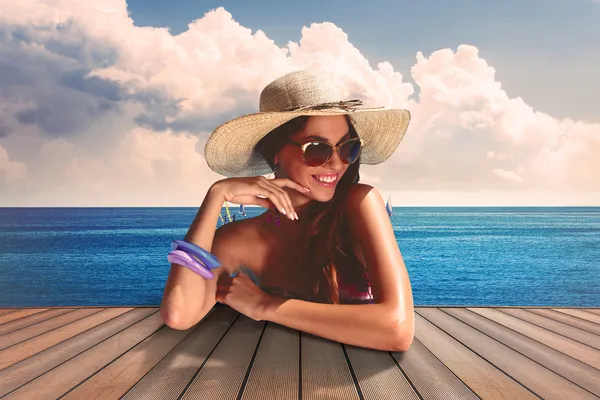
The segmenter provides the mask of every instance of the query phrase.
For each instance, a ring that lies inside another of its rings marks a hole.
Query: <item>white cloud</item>
[[[510,154],[497,153],[493,151],[488,151],[486,154],[486,158],[490,159],[503,160],[509,160],[513,158]]]
[[[518,182],[523,182],[523,179],[517,172],[513,171],[509,171],[502,169],[494,169],[492,172],[505,179],[509,181]]]
[[[7,152],[4,148],[0,146],[0,182],[3,182],[8,185],[15,185],[24,184],[28,178],[27,171],[27,166],[23,163],[19,162],[11,161],[9,156]]]
[[[428,57],[419,53],[412,69],[413,77],[421,89],[420,100],[414,107],[415,118],[403,145],[392,162],[401,173],[390,173],[386,190],[394,190],[392,176],[408,189],[432,189],[437,186],[446,190],[466,190],[470,191],[496,189],[502,191],[520,191],[524,189],[540,188],[558,191],[600,192],[600,182],[592,171],[600,171],[600,160],[592,155],[600,153],[600,125],[570,120],[560,120],[534,110],[519,98],[511,98],[494,79],[495,70],[479,57],[477,49],[471,46],[460,46],[456,52],[447,49],[435,52]]]
[[[411,73],[420,90],[418,102],[412,98],[414,88],[386,61],[373,68],[340,28],[328,22],[303,28],[301,40],[280,48],[262,31],[253,32],[237,23],[227,11],[218,8],[190,24],[187,31],[174,37],[164,28],[134,27],[123,0],[77,2],[24,0],[18,3],[0,0],[0,155],[0,191],[9,188],[11,205],[198,205],[210,182],[220,178],[207,168],[201,154],[208,131],[228,118],[257,109],[259,91],[271,80],[294,69],[309,68],[330,72],[346,98],[362,98],[366,104],[409,108],[413,113],[412,125],[396,154],[385,165],[364,167],[364,180],[400,197],[393,203],[402,204],[402,193],[457,192],[496,191],[527,199],[527,190],[582,193],[596,196],[600,191],[600,182],[592,171],[600,171],[600,125],[556,118],[532,109],[521,98],[509,96],[495,78],[495,72],[472,45],[440,50],[428,56],[418,53]]]
[[[199,205],[209,185],[221,177],[206,168],[205,159],[195,150],[199,144],[199,137],[190,134],[169,132],[163,133],[153,132],[144,128],[135,128],[125,134],[113,147],[109,154],[103,153],[96,155],[75,146],[65,139],[53,139],[44,143],[37,154],[42,165],[51,165],[52,169],[39,176],[38,193],[54,205],[60,205],[66,196],[71,196],[71,204],[79,206],[94,204],[100,204],[113,206],[135,204],[145,205],[154,204],[166,205],[171,204]]]

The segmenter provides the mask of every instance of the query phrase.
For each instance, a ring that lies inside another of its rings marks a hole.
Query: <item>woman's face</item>
[[[311,190],[307,195],[315,200],[323,202],[331,200],[334,195],[337,184],[341,179],[348,167],[340,158],[335,150],[328,161],[321,165],[314,167],[308,166],[303,162],[302,148],[289,142],[280,150],[275,159],[284,175],[303,186]],[[346,118],[342,115],[337,116],[311,116],[306,123],[304,129],[290,136],[290,140],[302,145],[308,142],[315,141],[327,142],[335,146],[339,143],[350,138],[349,127]]]

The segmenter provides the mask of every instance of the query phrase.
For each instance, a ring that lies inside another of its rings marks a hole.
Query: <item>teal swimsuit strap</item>
[[[254,272],[250,269],[246,267],[242,264],[238,269],[233,272],[230,276],[233,277],[237,276],[239,272],[243,272],[247,275],[249,276],[256,286],[260,287],[260,282],[258,278]]]

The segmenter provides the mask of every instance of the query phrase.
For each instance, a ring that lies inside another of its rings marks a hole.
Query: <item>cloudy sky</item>
[[[0,206],[199,206],[209,185],[221,177],[209,170],[203,158],[203,146],[212,129],[232,116],[257,111],[259,93],[268,82],[292,70],[307,68],[329,73],[348,98],[361,97],[367,105],[409,108],[414,116],[411,125],[397,152],[384,165],[362,167],[363,181],[392,196],[396,206],[600,205],[600,79],[595,71],[600,63],[600,2],[596,0],[408,1],[371,1],[367,3],[332,0],[292,2],[240,1],[136,0],[0,0]]]

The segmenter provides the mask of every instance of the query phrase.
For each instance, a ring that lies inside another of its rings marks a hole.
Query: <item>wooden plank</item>
[[[3,324],[21,318],[41,312],[46,311],[46,308],[37,308],[35,309],[20,309],[13,312],[7,313],[0,316],[0,324]]]
[[[242,395],[242,400],[260,400],[267,399],[290,400],[297,400],[299,395],[300,375],[300,332],[275,323],[268,323],[255,360]]]
[[[415,338],[409,350],[405,352],[392,352],[390,353],[411,381],[414,386],[423,399],[434,400],[475,400],[479,399],[474,393],[417,339]],[[382,382],[381,385],[387,385],[387,382]]]
[[[551,319],[522,309],[502,308],[497,309],[497,310],[518,318],[541,327],[547,330],[563,335],[580,343],[585,344],[598,350],[600,350],[600,335],[596,335],[588,332]]]
[[[132,309],[130,308],[115,308],[113,309],[107,309],[66,325],[54,330],[15,345],[6,349],[0,351],[0,371],[12,365],[46,349],[107,321]]]
[[[151,311],[145,310],[148,316],[76,356],[9,394],[2,399],[26,399],[51,400],[59,397],[89,377],[155,332],[164,325],[158,311]]]
[[[600,389],[600,309],[526,308],[417,308],[417,338],[408,352],[390,353],[341,344],[274,324],[253,321],[227,307],[216,307],[212,310],[230,314],[229,324],[223,319],[210,330],[207,318],[189,331],[177,331],[163,325],[156,309],[108,308],[89,307],[80,309],[62,308],[0,309],[0,349],[0,397],[11,399],[29,398],[54,399],[67,392],[65,398],[103,398],[144,399],[152,396],[164,399],[191,398],[296,399],[300,390],[303,398],[400,398],[420,398],[429,399],[524,398],[598,398]],[[86,318],[116,310],[116,317],[92,323]],[[120,319],[139,311],[147,313],[146,317],[129,318],[127,327]],[[235,357],[232,349],[237,345],[245,355],[241,360]],[[72,321],[68,316],[76,312],[82,312],[78,321]]]
[[[240,314],[231,308],[213,308],[211,312],[200,322],[196,326],[188,336],[180,343],[124,395],[121,400],[144,400],[152,397],[164,400],[176,400],[208,358],[216,346]]]
[[[237,398],[249,370],[254,355],[266,326],[266,321],[255,321],[241,314],[207,361],[202,367],[185,392],[182,399],[198,399],[225,400]]]
[[[544,316],[551,319],[564,323],[577,328],[600,336],[600,325],[595,324],[591,322],[580,319],[573,316],[558,312],[553,310],[547,309],[539,309],[527,308],[526,310],[533,313]]]
[[[567,398],[588,399],[598,399],[594,395],[569,381],[554,372],[547,369],[509,347],[491,338],[458,319],[438,309],[421,309],[419,313],[440,328],[458,340],[481,357],[485,359],[542,398],[552,400],[563,400]]]
[[[61,399],[96,399],[100,400],[120,398],[124,394],[189,334],[195,327],[184,330],[175,330],[163,324],[160,329],[92,376],[65,394]]]
[[[310,334],[302,333],[301,338],[301,380],[302,399],[338,399],[342,400],[359,399],[358,392],[351,375],[350,370],[345,358],[341,344],[327,339]]]
[[[27,383],[74,357],[84,351],[99,343],[156,311],[156,309],[146,308],[138,308],[122,314],[85,332],[85,334],[77,335],[46,350],[9,367],[0,372],[0,396],[10,392]]]
[[[19,329],[23,329],[51,318],[68,313],[69,313],[74,311],[78,309],[59,309],[57,308],[38,313],[22,318],[0,325],[0,335],[5,335],[13,332]]]
[[[59,311],[58,316],[50,317],[47,319],[32,325],[13,331],[4,335],[0,336],[0,350],[4,349],[60,327],[68,324],[85,317],[99,312],[103,309],[83,309],[72,311],[64,312],[65,310],[58,309],[56,310],[49,310],[50,312]],[[22,323],[26,318],[37,317],[44,317],[45,311],[44,313],[40,313],[8,323],[9,324],[20,322]]]
[[[365,400],[386,399],[397,399],[418,400],[419,397],[409,382],[388,352],[348,345],[345,348],[353,370],[358,381],[361,392]]]
[[[457,340],[419,314],[426,309],[416,309],[415,319],[416,323],[415,337],[424,345],[481,399],[508,400],[520,399],[521,400],[538,399],[539,397],[529,391],[517,382],[494,366]]]
[[[465,309],[444,309],[444,311],[511,348],[537,362],[552,371],[560,375],[570,381],[595,394],[600,393],[600,372],[592,367],[559,351],[545,345],[537,341],[508,328],[503,325],[488,319],[481,315]]]
[[[600,369],[600,351],[591,347],[527,322],[515,317],[490,308],[466,308],[466,309],[498,323],[510,329],[565,354],[590,366]]]
[[[0,309],[0,316],[6,314],[10,313],[15,311],[15,309]]]
[[[554,309],[552,310],[556,311],[573,316],[596,324],[600,324],[600,315],[597,315],[583,310],[575,309]]]

